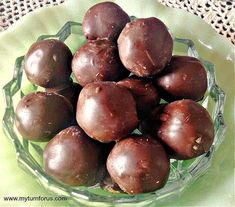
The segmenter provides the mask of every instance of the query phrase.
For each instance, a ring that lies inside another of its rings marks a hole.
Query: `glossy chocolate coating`
[[[25,96],[21,99],[16,108],[15,120],[15,124],[18,130],[23,137],[29,140],[36,141],[46,141],[53,137],[57,133],[70,125],[73,117],[72,105],[62,96],[54,93],[40,92],[35,92],[37,93],[32,93]]]
[[[162,96],[165,100],[170,101],[182,99],[191,99],[197,101],[203,98],[207,88],[207,76],[206,71],[201,62],[197,59],[193,57],[183,56],[173,56],[170,62],[160,75],[156,75],[155,82],[160,91]]]
[[[128,76],[130,72],[124,68],[120,60],[117,47],[114,43],[108,40],[98,40],[94,41],[90,41],[78,49],[73,58],[72,63],[72,69],[76,79],[80,85],[84,86],[89,83],[97,81],[117,81],[123,78]]]
[[[101,39],[106,38],[110,40],[115,41],[118,37],[121,31],[124,27],[130,20],[129,16],[123,11],[121,7],[120,8],[117,4],[110,2],[103,2],[95,5],[88,10],[85,15],[83,21],[83,31],[86,38],[90,40]]]
[[[47,88],[51,88],[60,86],[65,85],[70,81],[71,68],[72,54],[69,48],[62,42],[58,40],[52,39],[44,40],[35,43],[31,46],[26,55],[24,59],[24,69],[26,73],[28,79],[33,83],[40,86]]]
[[[145,135],[132,135],[118,142],[117,143],[112,150],[108,158],[106,163],[108,171],[111,177],[119,186],[124,192],[131,194],[135,194],[149,192],[156,190],[164,186],[167,180],[169,175],[170,165],[169,158],[164,149],[162,145],[156,140],[149,136]]]
[[[154,17],[146,18],[138,19],[132,22],[128,23],[122,31],[118,39],[118,45],[119,53],[121,60],[125,67],[136,75],[142,77],[151,76],[156,74],[160,72],[166,65],[170,60],[172,55],[173,43],[172,38],[163,22],[158,19]]]
[[[136,104],[134,99],[132,95],[129,90],[123,87],[119,86],[114,82],[110,82],[95,82],[88,84],[81,90],[78,101],[77,106],[77,112],[76,117],[78,123],[85,132],[91,137],[101,142],[110,142],[121,138],[126,136],[134,130],[137,125],[138,121],[136,109]]]
[[[45,149],[43,154],[44,166],[46,173],[58,180],[66,184],[75,186],[80,185],[85,185],[87,186],[96,184],[100,180],[102,176],[102,167],[103,163],[102,152],[102,148],[100,144],[89,138],[81,128],[77,126],[72,126],[65,129],[55,136],[54,138],[50,140]]]
[[[63,96],[72,104],[74,111],[75,112],[76,112],[76,108],[78,97],[82,88],[79,84],[71,81],[69,84],[61,88],[48,88],[47,87],[46,92],[56,93]]]
[[[213,123],[209,114],[201,105],[194,101],[185,99],[173,102],[163,107],[155,126],[158,135],[161,140],[171,148],[174,153],[174,156],[179,159],[190,159],[198,156],[208,151],[212,144],[214,139],[214,128]]]
[[[150,80],[141,78],[134,76],[132,76],[118,82],[117,84],[125,87],[130,90],[136,101],[137,111],[139,119],[140,118],[142,118],[149,114],[151,110],[157,106],[160,100],[160,98],[156,89],[153,85]]]

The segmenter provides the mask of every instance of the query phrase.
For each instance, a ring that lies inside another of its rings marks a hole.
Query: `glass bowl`
[[[208,88],[204,97],[200,102],[202,106],[206,108],[213,119],[215,131],[215,138],[213,144],[208,152],[196,158],[190,160],[182,161],[171,159],[171,169],[169,179],[167,183],[163,188],[150,193],[139,194],[135,195],[130,195],[122,193],[118,194],[113,194],[101,189],[99,185],[88,187],[81,186],[79,187],[73,187],[60,183],[45,173],[42,166],[42,159],[43,149],[47,143],[37,143],[24,140],[17,131],[14,125],[14,111],[19,100],[25,95],[34,91],[43,90],[43,89],[34,85],[28,81],[23,71],[23,66],[24,56],[18,57],[15,62],[15,66],[12,79],[3,88],[5,103],[5,113],[3,119],[3,127],[6,134],[10,139],[14,145],[19,166],[31,174],[48,190],[61,195],[70,197],[73,203],[90,206],[128,206],[144,206],[149,205],[157,201],[162,201],[166,199],[171,199],[185,190],[186,187],[196,180],[199,176],[203,175],[210,166],[214,154],[223,140],[226,127],[224,122],[223,113],[224,108],[225,94],[221,88],[216,84],[214,69],[214,65],[208,61],[204,60],[198,53],[192,40],[188,39],[180,39],[173,36],[174,42],[173,54],[193,56],[201,60],[207,70]],[[54,35],[41,35],[38,40],[55,38],[65,42],[70,48],[73,53],[87,40],[83,37],[82,24],[75,22],[68,22]]]

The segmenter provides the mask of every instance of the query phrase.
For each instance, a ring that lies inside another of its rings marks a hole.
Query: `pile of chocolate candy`
[[[202,63],[196,58],[185,56],[172,56],[173,40],[165,24],[155,17],[136,19],[132,22],[128,15],[116,4],[109,2],[104,2],[95,5],[86,12],[83,21],[83,31],[88,41],[77,50],[74,56],[64,43],[58,40],[50,39],[37,42],[30,47],[24,59],[24,70],[28,78],[32,83],[45,88],[45,91],[31,93],[23,97],[16,108],[15,119],[15,125],[23,138],[33,141],[49,141],[44,151],[43,159],[45,172],[59,181],[69,185],[77,186],[81,185],[90,186],[99,183],[105,187],[113,181],[113,187],[130,194],[150,192],[163,187],[168,179],[170,168],[170,159],[190,159],[199,156],[208,151],[213,142],[214,136],[214,126],[209,114],[197,101],[202,99],[207,89],[207,75]],[[132,133],[138,128],[141,134]],[[73,71],[75,82],[70,78]]]

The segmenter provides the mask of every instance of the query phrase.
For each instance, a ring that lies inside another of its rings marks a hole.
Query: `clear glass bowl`
[[[201,105],[207,109],[213,119],[215,131],[215,138],[213,144],[208,152],[194,159],[183,161],[171,160],[171,169],[169,179],[167,183],[162,189],[149,193],[134,195],[122,194],[113,194],[101,189],[99,185],[91,187],[73,187],[62,184],[53,179],[44,172],[42,165],[42,153],[46,143],[34,143],[23,139],[17,131],[14,125],[14,111],[17,104],[22,97],[27,94],[42,89],[30,83],[27,79],[23,71],[23,64],[24,56],[18,57],[15,62],[15,66],[12,80],[5,85],[3,89],[5,101],[5,113],[3,119],[3,127],[6,134],[10,139],[14,145],[19,166],[31,174],[47,189],[58,194],[70,197],[73,203],[90,206],[114,206],[118,205],[139,206],[144,206],[149,205],[157,201],[162,201],[166,199],[170,199],[179,194],[200,176],[203,175],[210,166],[214,153],[223,140],[226,127],[224,122],[223,115],[225,96],[225,92],[216,84],[214,69],[214,65],[200,57],[192,41],[188,39],[181,39],[174,37],[174,54],[192,56],[200,59],[203,63],[207,71],[208,83],[208,89],[202,101],[200,101]],[[37,39],[40,40],[51,38],[59,39],[65,42],[73,52],[86,41],[83,36],[81,24],[74,22],[68,22],[54,35],[42,35]]]

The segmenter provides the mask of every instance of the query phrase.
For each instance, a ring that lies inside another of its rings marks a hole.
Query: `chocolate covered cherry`
[[[76,126],[72,126],[65,129],[58,134],[52,139],[50,140],[45,149],[43,154],[44,166],[46,173],[50,175],[56,179],[66,184],[73,185],[73,186],[80,185],[84,185],[88,186],[97,183],[101,179],[102,175],[102,169],[103,162],[101,145],[88,137],[80,127]]]
[[[129,90],[121,86],[119,86],[114,82],[110,82],[95,82],[88,84],[81,90],[78,101],[77,106],[77,111],[76,118],[78,123],[85,132],[91,137],[101,142],[109,142],[120,139],[130,134],[134,130],[138,123],[135,100]]]
[[[109,173],[111,177],[119,186],[123,191],[129,194],[135,194],[149,192],[153,191],[160,188],[164,186],[167,180],[169,175],[170,165],[169,158],[164,149],[162,145],[156,140],[149,136],[145,135],[132,135],[119,141],[114,147],[108,157],[106,165]]]
[[[48,140],[54,136],[60,131],[70,125],[73,118],[73,111],[72,106],[67,99],[60,95],[54,93],[40,92],[35,92],[37,93],[32,93],[25,96],[21,99],[16,108],[15,117],[15,124],[22,137],[34,141],[44,141]]]
[[[130,90],[136,101],[137,110],[139,118],[142,118],[148,114],[152,110],[156,107],[160,100],[160,98],[156,89],[150,81],[150,80],[145,79],[133,76],[132,76],[118,82],[117,84],[125,87]]]
[[[54,39],[50,39],[46,40],[43,40],[35,43],[31,46],[26,55],[24,59],[24,69],[28,79],[33,83],[40,86],[47,88],[51,88],[58,87],[68,84],[70,80],[71,68],[72,54],[69,48],[61,41]]]
[[[77,50],[73,58],[72,63],[72,70],[77,80],[80,85],[84,86],[89,83],[97,81],[117,81],[129,75],[129,71],[125,69],[120,60],[117,47],[113,42],[104,39],[104,40],[89,41]]]
[[[128,15],[118,5],[112,2],[103,2],[95,5],[90,8],[86,13],[83,20],[83,31],[86,38],[90,40],[101,39],[106,38],[110,40],[116,40],[122,29],[123,29],[127,22],[130,22],[130,19]]]
[[[159,108],[153,114],[156,116],[151,118],[150,117],[149,122],[144,123],[146,128],[147,124],[152,130],[145,131],[146,132],[154,134],[158,134],[159,138],[167,145],[169,146],[172,152],[173,156],[179,159],[190,159],[198,156],[208,151],[212,144],[214,139],[214,128],[213,123],[209,114],[201,105],[194,101],[185,99],[183,100],[175,101],[169,104],[164,105]]]
[[[173,40],[164,23],[154,17],[149,18],[145,18],[137,19],[135,21],[128,23],[122,31],[118,39],[118,45],[119,53],[121,60],[125,67],[136,75],[143,77],[155,75],[161,71],[171,59],[173,46]]]
[[[156,76],[155,82],[165,100],[170,101],[181,99],[191,99],[197,101],[203,98],[205,92],[207,88],[207,76],[206,71],[201,62],[197,59],[193,57],[183,56],[173,56],[170,62],[167,66],[162,72],[162,73]]]

